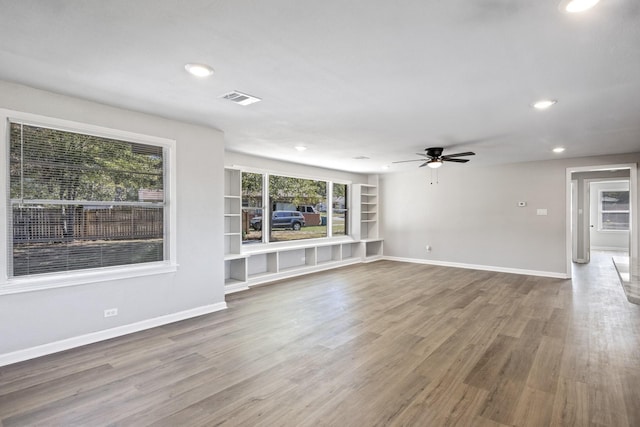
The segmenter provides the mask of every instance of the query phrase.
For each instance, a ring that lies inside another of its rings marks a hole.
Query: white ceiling
[[[559,0],[334,1],[157,0],[0,0],[0,79],[217,128],[225,131],[227,150],[351,171],[379,172],[382,165],[415,157],[414,153],[430,146],[443,146],[454,151],[475,150],[474,164],[489,164],[640,151],[640,3],[636,0],[604,0],[586,14],[572,15],[559,11]],[[219,98],[234,89],[263,98],[262,102],[244,107]],[[197,79],[184,71],[187,62],[207,63],[217,70],[209,79]],[[529,105],[541,98],[559,99],[557,105],[542,113]],[[416,168],[417,163],[393,165],[390,171]],[[567,147],[561,155],[550,152],[555,145]],[[293,146],[305,145],[309,149],[299,154]],[[353,160],[357,156],[367,156],[371,160]],[[466,167],[455,163],[445,167]]]

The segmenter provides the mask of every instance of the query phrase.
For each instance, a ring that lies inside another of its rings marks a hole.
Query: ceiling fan
[[[444,149],[440,147],[425,148],[426,153],[415,153],[419,156],[422,156],[422,158],[412,160],[396,161],[391,163],[397,163],[414,162],[418,161],[425,162],[418,167],[428,166],[433,169],[436,169],[442,166],[443,162],[452,162],[465,163],[469,161],[469,159],[460,159],[456,157],[459,157],[475,155],[475,152],[465,152],[447,155],[441,155]]]

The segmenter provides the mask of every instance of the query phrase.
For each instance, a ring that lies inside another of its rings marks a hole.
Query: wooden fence
[[[163,208],[157,208],[130,206],[104,207],[90,208],[79,206],[57,206],[48,208],[33,207],[13,208],[13,240],[17,243],[28,243],[55,242],[81,240],[129,240],[159,238],[163,237]]]

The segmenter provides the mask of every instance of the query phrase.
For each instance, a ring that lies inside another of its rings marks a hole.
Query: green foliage
[[[333,197],[345,197],[346,195],[347,190],[347,186],[346,184],[342,184],[334,183],[333,186]]]
[[[269,175],[269,197],[272,202],[283,201],[289,202],[295,205],[309,204],[314,205],[322,201],[326,200],[326,182],[297,178],[293,178],[274,175]]]
[[[243,205],[250,207],[262,207],[262,198],[263,176],[264,175],[256,173],[242,172],[242,185]]]
[[[284,202],[291,203],[295,205],[309,204],[314,205],[326,199],[326,182],[306,179],[286,177],[275,175],[269,175],[269,197],[272,202]],[[242,183],[243,205],[251,207],[262,207],[262,196],[263,174],[243,172],[242,177]]]
[[[63,200],[110,201],[138,201],[138,189],[163,190],[163,161],[161,148],[121,141],[100,137],[12,123],[10,131],[10,190],[11,198]]]

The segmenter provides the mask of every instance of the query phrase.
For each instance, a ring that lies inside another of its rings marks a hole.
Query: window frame
[[[4,137],[4,146],[0,151],[0,161],[3,171],[0,175],[0,186],[3,190],[3,197],[0,197],[0,209],[5,215],[4,225],[0,227],[0,257],[4,262],[0,263],[0,295],[55,288],[175,272],[178,268],[177,259],[177,231],[176,156],[176,144],[175,140],[45,116],[0,108],[0,132]],[[78,133],[142,144],[162,147],[164,160],[164,193],[165,198],[164,213],[165,217],[164,226],[165,251],[163,261],[87,269],[29,275],[13,277],[9,276],[9,258],[13,242],[11,226],[9,222],[10,214],[9,174],[10,126],[11,122],[63,131]]]
[[[269,247],[279,248],[280,247],[297,247],[301,245],[312,245],[315,243],[331,241],[353,241],[351,233],[351,211],[351,199],[350,194],[352,190],[352,182],[347,180],[325,178],[309,175],[295,174],[251,167],[233,165],[233,167],[238,169],[243,173],[248,173],[261,174],[263,178],[262,199],[263,199],[262,242],[247,242],[243,241],[241,247],[241,252],[248,253],[258,250],[259,251]],[[264,205],[269,203],[269,176],[274,175],[283,177],[319,181],[325,182],[327,186],[327,236],[318,238],[301,239],[285,241],[269,241],[268,233],[264,232],[265,227],[270,227],[270,215],[264,215],[266,207]],[[332,204],[333,188],[334,183],[346,185],[347,193],[347,203],[346,208],[348,225],[347,230],[348,234],[333,236],[332,223],[332,214],[333,208]]]
[[[623,230],[619,229],[607,229],[603,227],[604,223],[603,218],[604,213],[626,213],[629,217],[629,222],[631,219],[631,212],[630,207],[626,210],[604,210],[602,205],[603,199],[603,194],[607,192],[626,192],[630,194],[630,190],[622,190],[600,189],[598,192],[598,226],[597,231],[605,233],[626,233],[630,231],[629,228]]]

